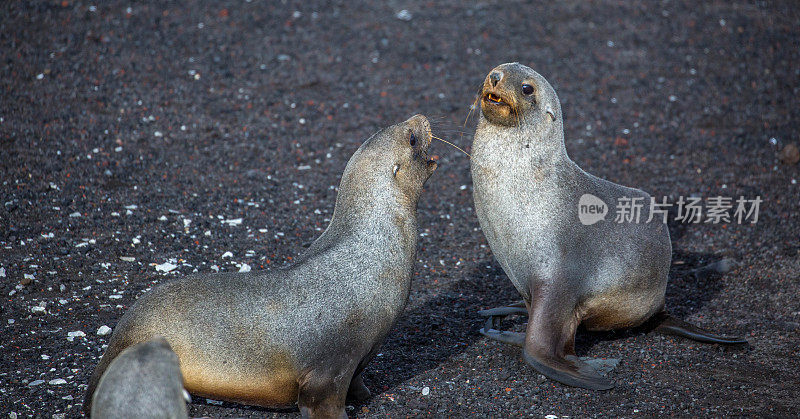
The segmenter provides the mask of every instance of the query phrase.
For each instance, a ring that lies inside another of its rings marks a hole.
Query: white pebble
[[[111,333],[112,329],[106,325],[103,325],[97,330],[96,334],[99,336],[105,336]]]
[[[74,331],[72,332],[68,332],[67,336],[67,340],[71,342],[77,337],[84,337],[87,335],[82,331]]]
[[[233,257],[233,256],[232,252],[228,251],[224,252],[221,257],[224,258],[228,258]]]
[[[161,264],[155,265],[156,272],[157,271],[167,273],[178,267],[172,263],[166,262]]]
[[[66,380],[62,379],[58,378],[60,379],[54,379],[49,381],[49,384],[52,385],[57,385],[66,384],[67,382]]]
[[[31,387],[33,386],[37,386],[42,384],[46,382],[43,380],[34,380],[27,385]]]
[[[249,272],[251,271],[251,267],[247,264],[245,263],[244,265],[243,263],[239,270],[239,272]]]
[[[404,21],[408,21],[412,20],[413,16],[411,12],[405,9],[403,9],[395,14],[395,17],[400,20]]]
[[[427,386],[426,386],[422,388],[422,390],[421,394],[424,396],[426,396],[430,394],[430,388]]]

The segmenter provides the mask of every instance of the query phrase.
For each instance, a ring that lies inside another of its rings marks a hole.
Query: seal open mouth
[[[490,92],[491,93],[487,93],[484,97],[484,100],[490,103],[498,105],[507,105],[507,102],[503,100],[503,98],[495,94]]]

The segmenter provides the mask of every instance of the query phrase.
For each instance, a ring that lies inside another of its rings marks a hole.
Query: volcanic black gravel
[[[596,175],[661,196],[763,198],[757,223],[687,224],[670,222],[674,251],[667,306],[679,316],[716,331],[747,336],[748,348],[724,348],[648,333],[646,329],[578,335],[578,355],[621,360],[610,374],[618,386],[607,393],[570,388],[545,379],[521,361],[520,350],[480,337],[478,310],[520,299],[490,252],[473,213],[468,159],[440,142],[433,146],[441,162],[419,204],[419,258],[407,309],[364,376],[373,395],[367,403],[348,407],[351,417],[669,416],[797,416],[800,412],[800,277],[800,165],[780,163],[777,152],[800,139],[800,8],[796,1],[668,1],[433,2],[100,1],[6,1],[0,4],[0,289],[0,414],[16,417],[78,417],[86,385],[109,337],[96,334],[103,325],[111,327],[140,294],[154,285],[189,273],[277,267],[287,264],[324,229],[332,213],[339,177],[351,153],[374,131],[420,112],[432,120],[435,133],[469,149],[475,118],[463,124],[484,75],[499,62],[518,61],[536,69],[553,83],[563,104],[568,152],[579,165]],[[194,398],[192,416],[296,417],[297,410],[270,410]],[[731,271],[717,272],[703,268],[724,258],[734,262]],[[519,329],[524,319],[505,323]]]

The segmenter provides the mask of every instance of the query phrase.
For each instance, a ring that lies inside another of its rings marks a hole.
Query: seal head
[[[490,123],[502,126],[520,126],[523,122],[527,125],[536,126],[542,124],[548,117],[550,122],[560,119],[560,107],[557,95],[552,87],[542,76],[531,69],[518,63],[508,63],[495,67],[485,78],[480,98],[482,114]]]

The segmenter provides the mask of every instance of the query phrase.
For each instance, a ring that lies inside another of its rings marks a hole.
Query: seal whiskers
[[[460,151],[466,155],[470,158],[471,158],[471,155],[459,147],[452,143],[448,141],[438,137],[432,135],[432,138],[447,144],[455,148]]]

